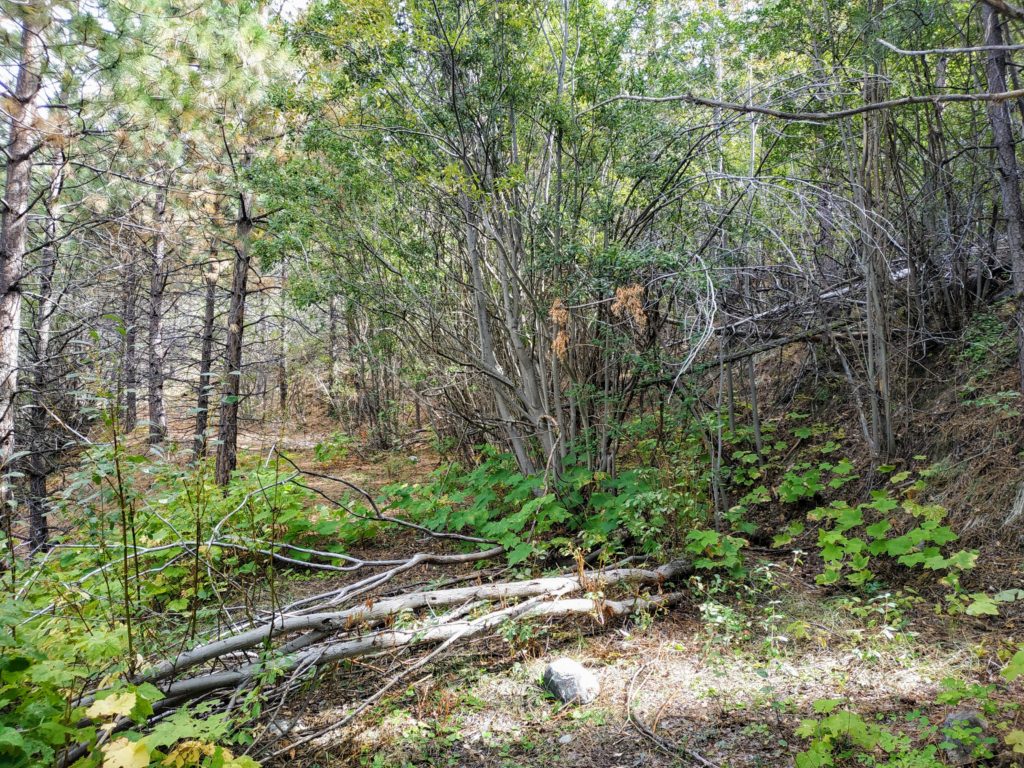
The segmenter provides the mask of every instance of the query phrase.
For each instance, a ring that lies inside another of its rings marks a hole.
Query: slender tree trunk
[[[467,250],[471,269],[473,298],[480,348],[480,360],[485,369],[490,372],[491,378],[499,374],[490,324],[478,236],[477,227],[472,204],[464,192],[459,198],[465,219]],[[526,445],[514,421],[500,382],[492,381],[490,388],[495,398],[499,415],[520,469],[525,474],[530,475],[536,473],[536,466],[530,456]]]
[[[883,459],[891,455],[895,449],[891,407],[890,374],[886,289],[889,277],[882,247],[885,237],[879,226],[877,206],[884,193],[881,159],[881,141],[885,118],[883,112],[872,112],[864,117],[862,153],[859,182],[863,248],[862,260],[866,289],[867,371],[870,384],[873,452],[876,459]],[[864,103],[873,103],[884,99],[884,81],[881,54],[874,52],[868,65],[870,69],[864,78]],[[877,49],[875,40],[876,22],[871,21],[865,35],[865,45]],[[868,4],[872,20],[878,18],[882,11],[881,0]]]
[[[138,278],[134,258],[130,258],[125,266],[123,293],[123,304],[122,315],[125,328],[123,339],[123,363],[122,368],[124,399],[124,406],[122,418],[122,428],[126,434],[134,431],[138,422],[138,394],[139,378],[138,355]]]
[[[286,264],[282,263],[282,269],[280,293],[280,326],[278,372],[279,408],[282,418],[287,414],[288,394],[287,349],[287,327],[285,305],[285,296],[287,277],[287,271]]]
[[[328,416],[336,419],[339,415],[339,410],[336,401],[336,382],[338,329],[337,296],[332,294],[329,301],[328,332],[328,360],[327,383],[328,405]]]
[[[239,215],[236,223],[235,254],[225,348],[225,371],[222,392],[216,461],[215,478],[218,485],[226,486],[237,463],[237,448],[239,401],[242,370],[242,359],[248,272],[250,267],[249,239],[252,228],[248,198],[243,194],[239,201]]]
[[[148,337],[148,415],[149,425],[148,442],[153,446],[164,442],[168,433],[164,398],[163,341],[163,299],[167,281],[165,220],[167,189],[165,185],[158,190],[154,208],[155,239],[151,253]]]
[[[205,456],[207,448],[207,429],[209,422],[209,409],[213,383],[211,379],[212,368],[216,288],[216,274],[209,274],[204,277],[205,291],[204,319],[201,344],[201,352],[193,457],[194,461]],[[211,260],[215,263],[215,251]]]
[[[49,442],[46,438],[47,414],[43,399],[49,388],[50,364],[50,346],[52,321],[56,308],[53,280],[58,259],[57,242],[58,202],[65,179],[65,157],[61,156],[51,179],[46,230],[46,244],[43,249],[39,269],[39,287],[32,331],[35,342],[35,360],[33,368],[32,386],[28,392],[26,405],[29,439],[34,445],[27,458],[28,494],[27,503],[29,514],[30,542],[33,551],[45,551],[49,545],[47,481],[51,465],[48,456]]]
[[[999,165],[999,182],[1003,208],[1007,223],[1007,240],[1011,258],[1012,286],[1016,306],[1015,317],[1017,328],[1016,338],[1022,391],[1024,388],[1024,208],[1021,203],[1019,178],[1009,108],[1005,101],[986,103]],[[986,58],[986,71],[988,90],[993,93],[1006,91],[1006,57],[1004,51],[990,49]],[[1003,46],[1003,38],[997,13],[989,4],[981,3],[981,10],[985,46]]]
[[[12,549],[13,500],[9,473],[15,453],[15,399],[17,395],[22,295],[21,280],[23,276],[27,237],[27,220],[31,198],[31,172],[36,143],[34,124],[37,113],[36,101],[41,85],[40,73],[45,53],[41,35],[41,20],[37,14],[26,14],[22,23],[21,47],[17,79],[13,96],[6,100],[6,110],[10,115],[8,136],[6,176],[3,194],[3,208],[0,220],[0,501],[4,532]]]
[[[755,448],[759,463],[763,463],[764,459],[764,451],[759,408],[758,392],[753,355],[747,357],[746,363],[749,382],[749,389],[752,418],[752,425],[755,442]]]

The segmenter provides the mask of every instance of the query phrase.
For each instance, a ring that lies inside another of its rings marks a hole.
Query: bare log
[[[312,648],[276,661],[272,667],[279,673],[285,673],[303,666],[313,667],[345,659],[396,649],[444,642],[454,637],[469,639],[480,635],[517,616],[515,608],[496,611],[473,621],[458,621],[426,628],[405,630],[388,630]],[[598,600],[587,598],[557,600],[533,604],[518,616],[525,618],[555,617],[595,613],[601,618],[625,615],[637,610],[648,610],[673,604],[682,599],[681,592],[617,601]],[[266,661],[244,665],[234,670],[212,673],[172,683],[162,690],[168,699],[190,699],[216,690],[243,686],[268,665]],[[568,591],[573,584],[563,584],[562,589]]]
[[[297,632],[308,631],[329,634],[352,630],[402,613],[428,608],[457,605],[478,600],[501,601],[544,595],[556,595],[617,584],[657,585],[692,572],[691,565],[679,559],[655,569],[626,568],[587,572],[579,576],[562,576],[413,593],[337,611],[280,617],[257,627],[187,651],[150,669],[141,676],[138,682],[156,682],[165,680],[185,670],[225,655],[251,649],[273,638]]]
[[[603,618],[607,616],[623,616],[633,612],[662,608],[678,602],[683,598],[681,593],[672,593],[646,599],[639,598],[623,601],[599,601],[591,599],[574,599],[543,603],[531,603],[520,615],[524,618],[553,617],[577,614],[596,613]],[[455,631],[432,652],[396,675],[372,695],[364,700],[340,720],[322,729],[280,749],[270,755],[271,760],[299,747],[322,738],[352,722],[354,718],[410,673],[421,667],[455,642],[471,634],[467,628]]]

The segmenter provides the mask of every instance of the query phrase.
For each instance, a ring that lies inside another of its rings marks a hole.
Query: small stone
[[[953,711],[944,720],[941,728],[948,761],[953,765],[967,765],[977,761],[975,751],[985,737],[987,723],[979,711],[967,709]]]
[[[569,734],[564,734],[558,738],[558,743],[565,745],[571,743],[573,740],[573,736]]]
[[[294,735],[304,730],[302,720],[290,720],[286,718],[281,718],[269,722],[267,726],[267,730],[277,737],[283,738]]]
[[[595,700],[599,692],[600,687],[596,676],[577,662],[567,658],[560,658],[548,664],[543,673],[543,685],[554,697],[563,702],[576,702],[584,704],[589,704]]]

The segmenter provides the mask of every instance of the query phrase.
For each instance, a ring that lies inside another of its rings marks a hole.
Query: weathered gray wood
[[[429,608],[449,606],[477,600],[500,601],[543,595],[563,594],[617,584],[636,584],[657,585],[693,572],[687,561],[676,560],[653,570],[633,568],[586,572],[581,580],[578,576],[563,576],[412,593],[343,610],[281,617],[265,624],[187,651],[146,671],[138,680],[153,682],[164,680],[190,668],[225,655],[250,649],[273,638],[309,630],[330,634],[356,629],[398,614]]]
[[[311,648],[275,661],[274,668],[282,674],[301,667],[313,666],[398,648],[434,644],[455,637],[470,639],[495,628],[509,619],[509,610],[500,610],[473,621],[460,621],[420,629],[384,631]],[[662,595],[618,601],[595,600],[590,598],[558,599],[531,605],[520,615],[522,619],[547,618],[594,613],[602,617],[622,616],[637,610],[648,610],[673,604],[683,599],[682,593],[669,593]],[[216,690],[243,685],[266,666],[266,662],[245,664],[233,670],[202,675],[172,683],[162,689],[168,699],[179,700],[199,696]]]

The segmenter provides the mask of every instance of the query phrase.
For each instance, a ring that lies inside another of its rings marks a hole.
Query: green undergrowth
[[[978,555],[961,547],[944,508],[926,501],[933,471],[925,458],[876,469],[869,485],[854,468],[843,432],[796,412],[762,426],[759,449],[752,429],[679,413],[674,419],[643,417],[622,426],[623,460],[614,474],[586,468],[586,449],[570,453],[560,474],[523,475],[510,455],[485,446],[473,465],[445,464],[420,483],[396,483],[382,489],[378,504],[387,515],[406,518],[435,531],[465,534],[500,543],[516,572],[563,571],[565,561],[596,553],[596,567],[639,553],[654,562],[685,555],[697,570],[687,585],[709,636],[707,651],[760,639],[767,653],[815,637],[815,622],[772,606],[779,589],[770,563],[751,555],[751,542],[771,543],[789,564],[808,570],[831,604],[889,637],[907,636],[911,605],[946,615],[992,616],[1024,597],[1024,590],[970,591],[961,586]],[[273,669],[236,703],[230,719],[198,704],[151,728],[144,724],[161,694],[151,686],[130,684],[147,660],[191,643],[202,630],[216,625],[229,603],[253,614],[261,606],[281,604],[286,579],[314,564],[330,567],[345,551],[379,539],[386,525],[359,496],[326,503],[287,462],[246,459],[226,489],[215,487],[208,462],[185,466],[136,452],[115,440],[90,449],[58,498],[55,514],[70,532],[52,548],[2,576],[7,595],[0,615],[0,763],[18,768],[52,763],[65,747],[81,745],[77,768],[139,768],[158,763],[175,768],[245,768],[250,727],[263,713],[262,685],[273,681]],[[928,766],[883,724],[865,721],[863,729],[837,704],[803,729],[811,759],[840,763],[861,749],[864,765]],[[524,621],[501,627],[498,634],[513,655],[526,656],[553,641]],[[343,457],[350,441],[332,438],[313,457],[323,463]],[[1020,676],[1024,652],[1004,652],[1008,686]],[[997,746],[1019,749],[1019,730],[1006,728]],[[722,433],[722,461],[713,463],[709,448]],[[858,733],[854,741],[838,733],[842,719]],[[100,690],[96,701],[79,701],[83,692]],[[715,472],[723,504],[712,501]],[[633,627],[652,622],[655,616],[636,616]],[[105,740],[104,733],[117,721],[120,730]],[[447,738],[433,731],[423,739]]]
[[[215,487],[208,463],[185,467],[132,452],[117,441],[90,449],[57,500],[57,513],[72,533],[55,541],[51,549],[1,576],[6,595],[0,606],[0,764],[14,768],[54,764],[62,750],[78,745],[81,755],[74,768],[138,768],[157,763],[173,768],[245,768],[256,763],[232,752],[247,741],[245,725],[263,712],[259,684],[241,699],[230,718],[203,705],[181,710],[154,728],[141,729],[161,695],[154,686],[129,683],[150,659],[189,644],[199,633],[218,623],[224,605],[239,603],[251,609],[276,602],[283,572],[313,561],[330,562],[330,556],[377,533],[380,524],[359,504],[323,505],[281,465],[246,463],[225,490]],[[100,690],[95,703],[76,703],[83,692]],[[101,738],[116,721],[120,727],[116,738]]]

